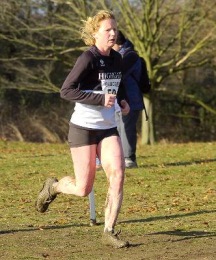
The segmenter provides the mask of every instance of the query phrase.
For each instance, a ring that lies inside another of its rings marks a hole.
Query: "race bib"
[[[120,79],[104,79],[106,80],[101,80],[101,83],[102,89],[105,95],[106,94],[110,94],[117,95],[118,90],[120,82]]]
[[[112,94],[117,95],[118,90],[121,79],[121,72],[101,72],[103,73],[99,73],[99,80],[101,80],[101,86],[104,94]]]

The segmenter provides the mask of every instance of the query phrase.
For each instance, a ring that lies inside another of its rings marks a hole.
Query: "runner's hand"
[[[130,107],[126,100],[121,100],[120,104],[121,102],[121,109],[122,115],[127,115],[130,111]]]
[[[110,107],[114,106],[116,98],[116,95],[110,94],[105,94],[105,102],[104,106],[108,108],[112,108]]]

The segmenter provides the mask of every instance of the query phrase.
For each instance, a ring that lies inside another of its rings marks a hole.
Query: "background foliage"
[[[152,92],[145,97],[150,118],[147,123],[140,117],[139,132],[143,143],[153,143],[165,139],[172,142],[197,141],[195,140],[211,141],[215,140],[216,123],[215,56],[215,39],[216,3],[205,0],[186,0],[182,1],[164,0],[145,0],[141,1],[117,0],[109,1],[102,0],[94,1],[82,0],[78,1],[48,0],[1,0],[0,17],[0,137],[6,139],[42,142],[57,142],[65,141],[67,134],[67,124],[73,105],[59,99],[59,90],[66,76],[72,67],[78,55],[86,48],[80,40],[79,30],[82,20],[99,9],[111,9],[116,15],[119,27],[134,44],[139,54],[145,58],[152,84]]]

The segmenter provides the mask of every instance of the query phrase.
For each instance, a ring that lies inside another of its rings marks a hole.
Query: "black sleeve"
[[[82,81],[86,81],[86,79],[91,72],[93,67],[93,58],[91,54],[90,56],[90,52],[83,52],[78,58],[74,66],[66,78],[61,88],[60,93],[61,98],[70,101],[93,105],[104,105],[105,101],[105,96],[102,94],[97,94],[90,92],[86,92],[82,90],[79,86]]]
[[[129,102],[129,100],[127,96],[125,88],[122,82],[123,81],[121,81],[117,95],[117,101],[120,107],[121,107],[121,103],[120,105],[121,100],[126,100],[128,104]]]
[[[129,101],[126,93],[125,86],[124,86],[122,78],[121,79],[121,80],[117,94],[117,101],[120,107],[121,107],[121,103],[120,105],[121,100],[126,100],[129,104]],[[123,60],[121,55],[117,52],[116,52],[117,54],[116,55],[118,59],[118,60],[115,61],[115,64],[118,64],[119,67],[121,71],[121,72],[123,76]]]

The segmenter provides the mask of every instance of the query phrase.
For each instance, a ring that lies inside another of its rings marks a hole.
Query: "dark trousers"
[[[129,158],[133,161],[136,161],[136,155],[137,135],[137,129],[136,127],[138,119],[140,114],[140,110],[131,110],[128,115],[124,116],[119,112],[116,112],[116,116],[117,126],[122,143],[125,158]]]

